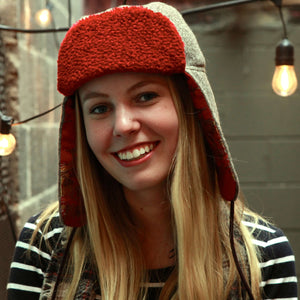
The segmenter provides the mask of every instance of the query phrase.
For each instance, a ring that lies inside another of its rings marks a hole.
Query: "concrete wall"
[[[250,207],[263,215],[268,217],[277,225],[283,229],[290,241],[296,255],[298,278],[300,273],[300,229],[299,214],[300,204],[299,200],[300,186],[300,92],[299,87],[294,95],[287,98],[278,97],[272,90],[271,84],[274,68],[275,47],[282,37],[282,29],[277,9],[272,4],[264,3],[204,14],[187,18],[193,27],[207,60],[207,72],[216,97],[224,132],[228,141],[241,183],[242,190]],[[293,42],[295,49],[295,68],[300,82],[300,20],[291,17],[289,10],[285,8],[284,13],[287,24],[289,40]]]
[[[282,30],[277,10],[270,3],[261,2],[245,6],[187,17],[196,35],[207,59],[208,75],[214,91],[219,108],[224,131],[230,147],[240,179],[242,189],[250,206],[259,212],[272,218],[276,224],[284,230],[291,242],[297,257],[300,257],[300,224],[298,220],[299,205],[298,196],[300,189],[300,164],[299,157],[300,135],[300,98],[299,87],[295,95],[285,99],[275,95],[271,89],[271,81],[274,68],[274,53],[276,45],[282,37]],[[19,215],[18,225],[19,229],[31,215],[38,212],[50,202],[57,199],[57,150],[59,110],[39,119],[15,128],[17,134],[19,163],[18,173],[19,177],[18,205],[16,210]],[[18,56],[12,52],[10,55],[18,71],[18,82],[17,97],[19,101],[19,120],[23,120],[51,108],[62,101],[62,97],[56,92],[56,66],[57,48],[65,33],[32,35],[18,34]],[[24,0],[14,2],[19,28],[35,27],[32,16],[43,5],[42,1]],[[296,60],[296,69],[300,81],[300,24],[298,19],[288,22],[289,39],[295,44]],[[56,26],[63,27],[68,25],[67,0],[52,0]],[[72,1],[73,21],[81,15],[81,1]],[[286,20],[290,20],[290,13],[285,9]],[[95,1],[91,1],[89,9],[94,9]],[[0,0],[0,3],[8,3],[7,0]]]

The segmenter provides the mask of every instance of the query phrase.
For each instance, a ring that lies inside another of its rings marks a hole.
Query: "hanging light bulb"
[[[280,96],[286,97],[292,95],[296,91],[297,87],[297,79],[294,67],[294,50],[293,46],[290,41],[285,37],[278,45],[276,48],[276,59],[275,57],[276,64],[275,71],[273,76],[272,85],[274,92]]]
[[[6,156],[11,154],[14,150],[16,146],[16,140],[14,136],[10,133],[11,134],[0,134],[0,156]]]
[[[16,146],[16,140],[14,136],[10,133],[11,125],[12,127],[13,120],[12,118],[4,115],[3,115],[0,110],[0,121],[1,119],[0,126],[0,156],[6,156],[11,154],[14,150]]]
[[[52,19],[52,17],[50,9],[47,6],[47,8],[39,10],[35,15],[35,18],[38,25],[42,27],[46,27],[51,23]]]

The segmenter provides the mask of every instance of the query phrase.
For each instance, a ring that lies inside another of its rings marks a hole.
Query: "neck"
[[[125,197],[129,205],[133,221],[136,226],[140,243],[145,259],[147,267],[151,269],[159,268],[169,266],[174,264],[174,258],[171,253],[174,248],[173,233],[171,218],[171,212],[170,203],[165,190],[153,190],[146,192],[135,192],[124,189]]]
[[[165,189],[153,189],[145,191],[135,191],[124,189],[124,194],[130,208],[133,220],[137,227],[143,231],[147,231],[147,234],[154,232],[159,228],[157,227],[164,228],[169,227],[171,222],[171,216],[170,203]]]

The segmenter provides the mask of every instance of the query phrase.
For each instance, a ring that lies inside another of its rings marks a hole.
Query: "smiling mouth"
[[[146,145],[137,147],[132,150],[122,151],[116,153],[116,154],[120,160],[125,161],[130,161],[137,160],[143,157],[149,153],[153,150],[156,144],[155,143],[151,143]]]

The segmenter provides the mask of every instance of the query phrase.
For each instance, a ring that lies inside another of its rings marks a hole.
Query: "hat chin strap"
[[[66,263],[68,254],[70,249],[70,247],[74,237],[74,235],[77,229],[77,227],[74,227],[72,230],[67,243],[66,248],[63,255],[61,263],[59,267],[57,278],[54,287],[53,292],[51,298],[51,300],[55,300],[58,288],[58,286],[62,276],[64,267]]]
[[[254,300],[254,296],[253,295],[250,287],[247,281],[239,263],[235,247],[234,242],[234,207],[235,201],[231,201],[230,206],[230,222],[229,227],[230,241],[231,249],[235,264],[237,269],[243,285],[247,292],[249,296],[250,300]]]

